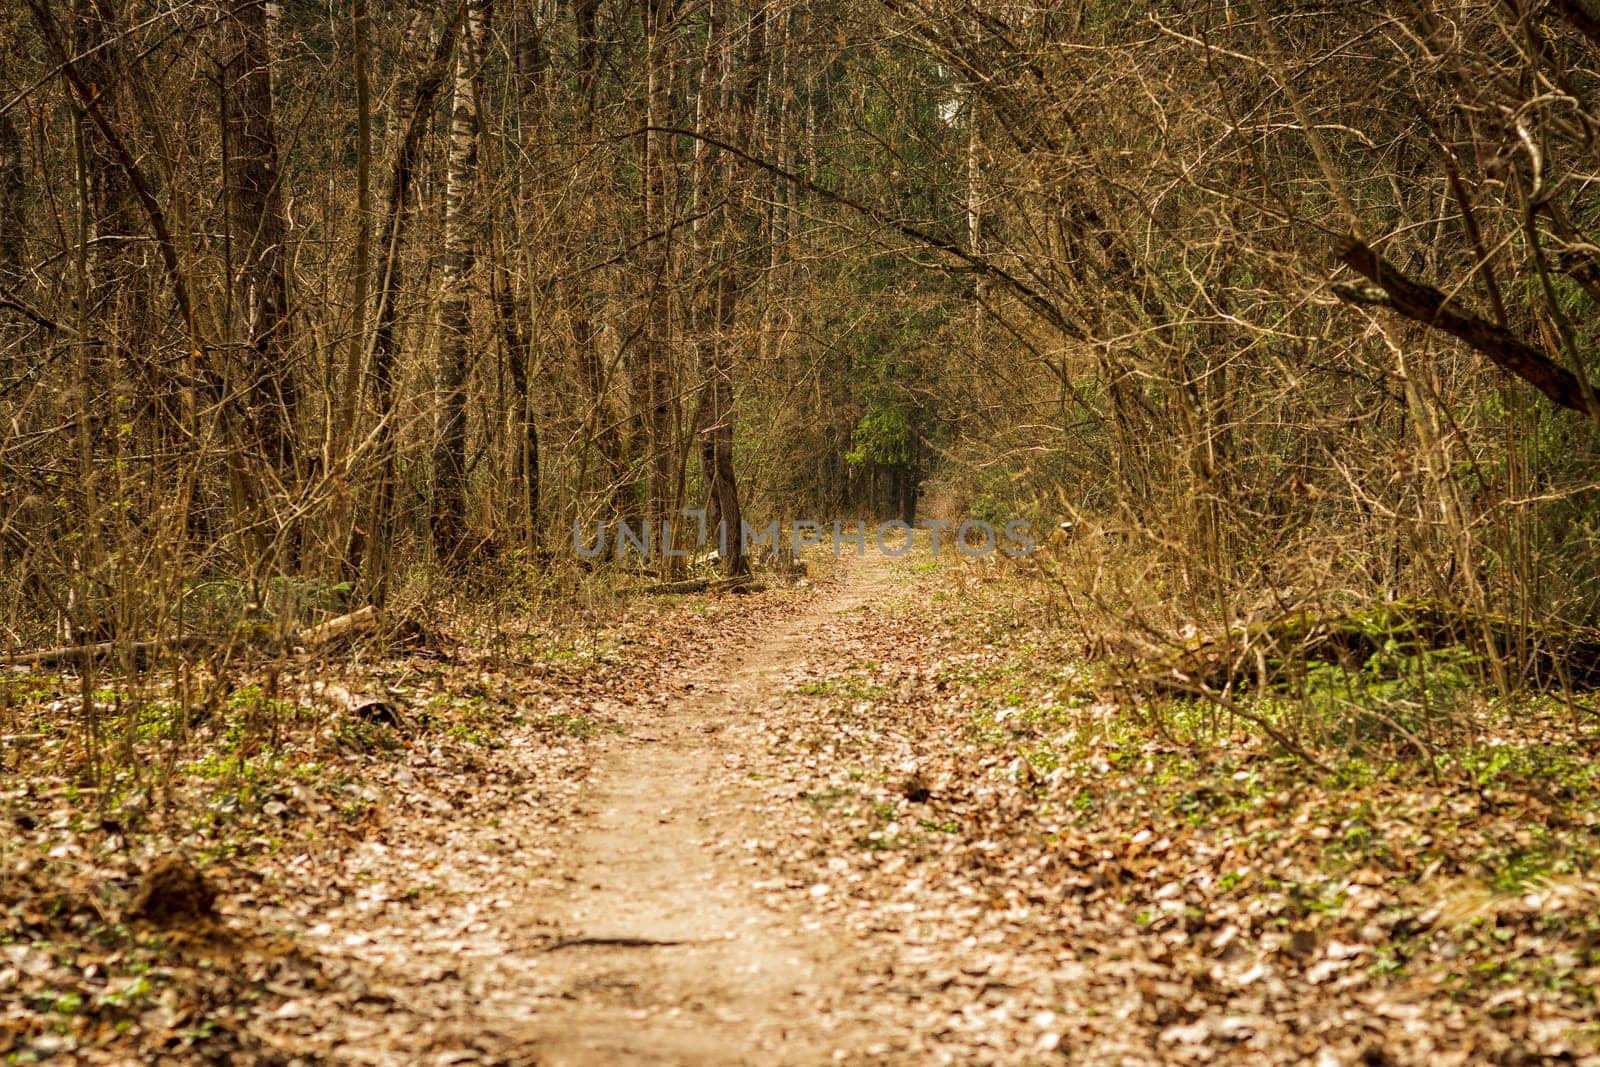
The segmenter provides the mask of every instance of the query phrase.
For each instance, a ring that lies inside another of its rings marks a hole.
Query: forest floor
[[[1310,769],[1216,711],[1159,714],[1121,702],[1084,663],[1084,640],[1034,618],[1030,592],[924,555],[840,560],[808,588],[647,601],[579,636],[530,630],[350,667],[352,678],[411,709],[403,727],[337,719],[291,696],[307,679],[284,676],[229,699],[174,740],[157,712],[127,727],[128,744],[167,754],[82,787],[89,745],[51,724],[70,712],[71,679],[6,675],[0,799],[0,1061],[565,1064],[1414,1063],[1600,1062],[1599,794],[1590,741],[1538,704],[1484,719],[1482,741],[1428,767],[1342,757],[1328,774]],[[127,903],[153,854],[172,847],[188,852],[219,891],[216,918],[162,925],[127,918]],[[267,716],[272,744],[251,744]]]

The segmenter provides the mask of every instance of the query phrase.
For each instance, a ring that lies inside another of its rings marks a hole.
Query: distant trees
[[[1487,606],[1590,616],[1591,544],[1596,266],[1594,28],[1582,5],[1435,0],[1397,10],[1335,5],[1315,15],[1264,0],[1214,8],[957,0],[727,0],[495,5],[486,0],[345,1],[324,12],[239,0],[176,7],[31,0],[0,17],[15,46],[0,83],[0,473],[58,539],[0,563],[8,589],[79,589],[41,607],[15,599],[2,622],[21,634],[67,609],[158,626],[161,602],[206,575],[353,581],[379,600],[430,560],[463,573],[482,561],[560,568],[572,520],[645,519],[690,541],[689,506],[733,527],[751,511],[909,516],[928,507],[994,516],[1086,508],[1144,530],[1190,606],[1242,603],[1266,586],[1462,594]]]

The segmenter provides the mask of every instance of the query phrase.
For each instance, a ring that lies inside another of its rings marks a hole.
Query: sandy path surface
[[[730,626],[665,666],[654,685],[613,721],[618,733],[553,759],[545,743],[513,737],[476,772],[418,764],[404,780],[408,812],[389,821],[382,840],[347,857],[338,876],[361,885],[309,932],[309,942],[360,995],[339,1014],[308,999],[304,1017],[288,1012],[274,1042],[281,1049],[361,1063],[714,1064],[819,1064],[854,1058],[866,1039],[868,1013],[850,1006],[854,962],[849,941],[769,891],[752,850],[772,816],[771,798],[750,770],[768,758],[764,737],[745,720],[784,700],[784,677],[830,620],[870,602],[889,578],[880,564],[857,560],[811,599],[787,600],[753,616],[729,608]],[[428,872],[427,892],[416,893],[412,873]]]
[[[561,932],[545,970],[562,988],[537,1025],[532,1044],[540,1063],[804,1064],[828,1062],[860,1038],[844,1002],[852,969],[849,948],[806,919],[778,912],[752,891],[750,865],[740,863],[741,845],[762,833],[761,815],[738,785],[739,770],[754,755],[738,749],[753,733],[732,728],[779,693],[784,675],[828,616],[852,610],[873,596],[882,574],[862,562],[839,588],[790,616],[752,644],[693,674],[689,696],[669,702],[656,718],[642,722],[599,770],[590,820],[575,833],[564,873],[571,888],[547,902]]]

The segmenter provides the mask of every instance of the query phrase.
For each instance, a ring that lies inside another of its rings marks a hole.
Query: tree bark
[[[1348,302],[1388,307],[1406,317],[1459,338],[1501,368],[1531,384],[1558,406],[1600,418],[1594,386],[1565,369],[1555,358],[1524,341],[1506,329],[1452,305],[1444,292],[1407,276],[1357,237],[1346,237],[1335,248],[1337,259],[1371,282],[1371,286],[1334,283],[1333,292]]]
[[[294,375],[288,363],[290,320],[285,248],[287,225],[280,179],[272,78],[273,54],[265,0],[231,0],[221,24],[225,155],[229,227],[237,254],[232,280],[235,336],[246,353],[242,373],[247,429],[271,470],[285,488],[295,485],[296,453],[294,435],[298,398]]]
[[[475,208],[480,136],[479,71],[488,15],[487,0],[466,0],[466,27],[456,59],[445,208],[440,313],[441,330],[436,441],[433,458],[434,490],[431,533],[435,556],[447,569],[460,566],[466,535],[466,386],[472,364],[470,348],[470,285],[477,252]]]

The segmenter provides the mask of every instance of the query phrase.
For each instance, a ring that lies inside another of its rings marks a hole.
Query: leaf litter
[[[261,678],[254,700],[216,707],[171,758],[172,767],[84,787],[84,743],[57,727],[76,680],[28,676],[31,698],[13,708],[0,803],[0,1054],[19,1062],[69,1056],[85,1062],[536,1062],[550,1019],[601,996],[648,1017],[638,986],[652,962],[583,963],[590,958],[709,950],[624,929],[576,930],[551,903],[578,895],[573,857],[594,834],[606,781],[642,750],[673,744],[670,708],[700,707],[723,659],[760,644],[808,603],[804,635],[767,655],[774,669],[696,731],[711,778],[695,843],[825,964],[793,992],[828,1009],[826,1055],[764,1062],[931,1063],[1157,1062],[1599,1063],[1600,889],[1593,867],[1600,817],[1587,750],[1533,713],[1487,723],[1471,771],[1438,780],[1416,767],[1344,763],[1337,777],[1318,776],[1224,716],[1200,740],[1101,685],[1070,638],[1029,624],[1013,598],[975,596],[917,565],[852,564],[841,587],[870,586],[846,612],[828,608],[838,588],[639,603],[579,648],[554,641],[401,656],[352,665],[343,684],[399,700],[416,721],[404,731],[312,708],[309,678]],[[133,905],[160,860],[180,855],[216,894],[216,903],[158,925]],[[271,702],[282,726],[274,746],[226,751],[232,721]]]

